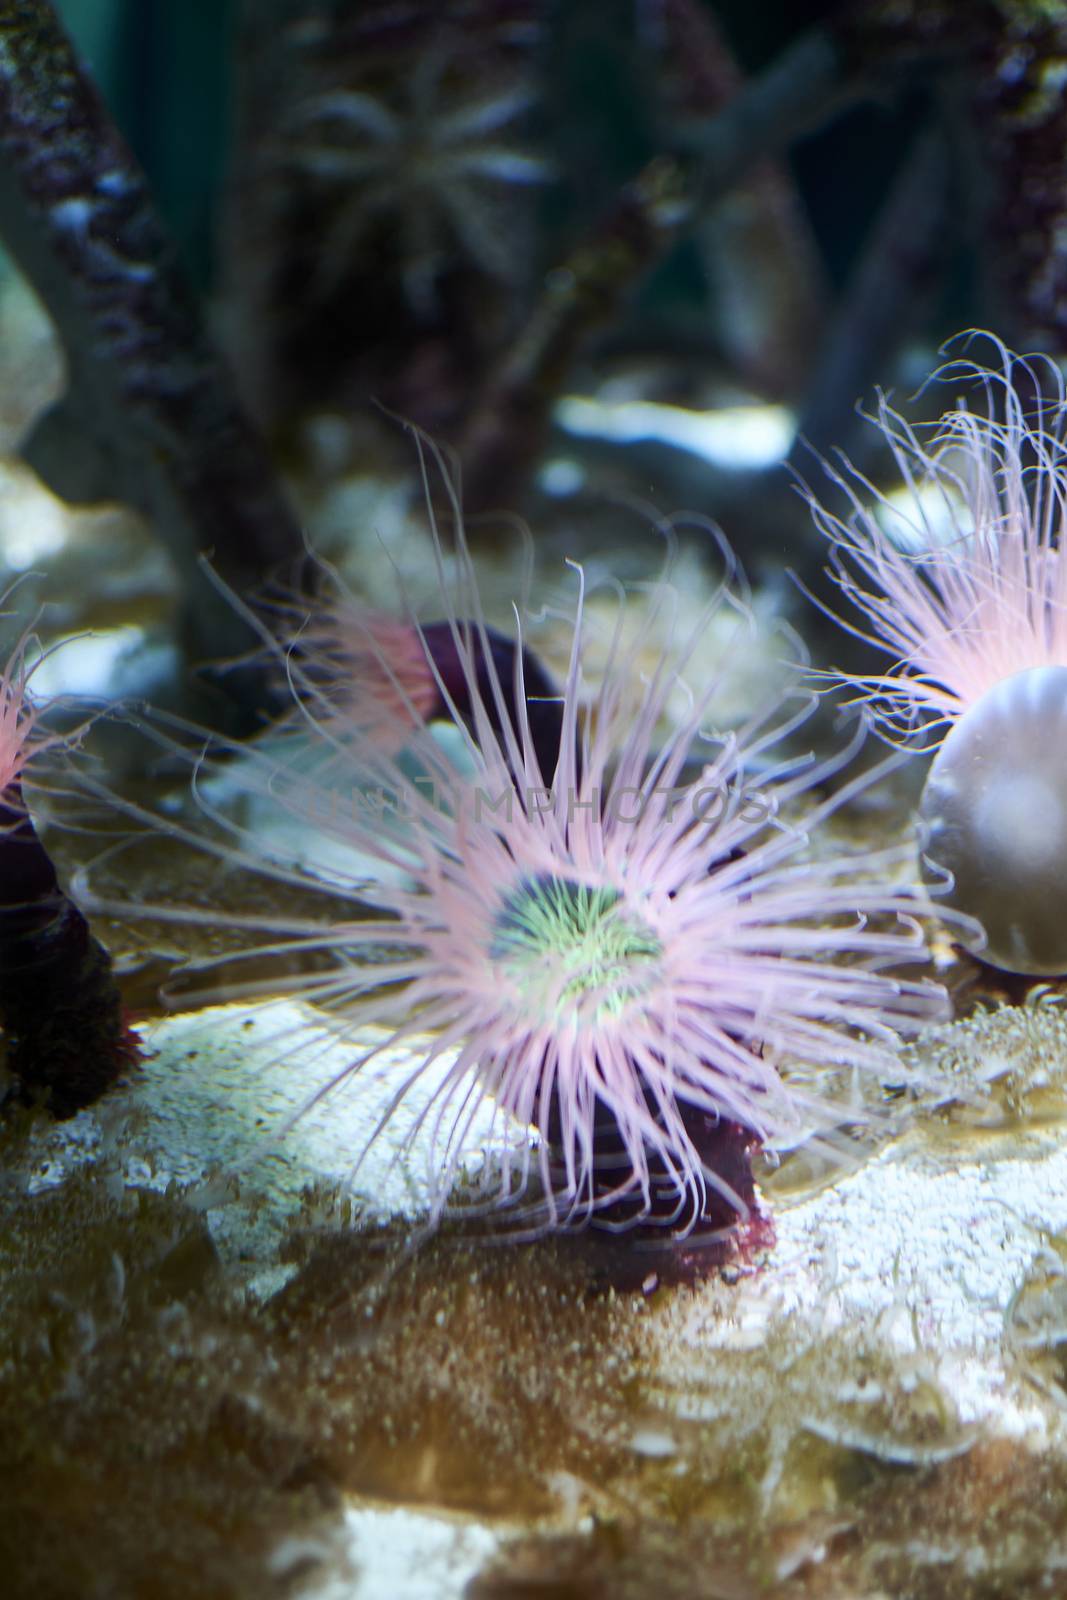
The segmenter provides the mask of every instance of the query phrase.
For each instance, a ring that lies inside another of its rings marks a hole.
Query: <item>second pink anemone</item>
[[[859,617],[844,624],[891,658],[885,672],[840,675],[850,690],[868,702],[890,736],[936,750],[921,802],[931,868],[951,889],[947,899],[983,930],[966,942],[989,963],[1025,974],[1058,975],[1067,968],[1067,693],[1067,399],[1062,376],[1051,361],[1015,357],[994,340],[999,366],[992,370],[955,360],[938,375],[946,381],[967,381],[978,392],[977,410],[960,403],[945,413],[926,439],[883,403],[878,418],[904,482],[891,501],[856,474],[831,473],[852,502],[852,515],[838,518],[812,502],[816,521],[831,541],[832,574]]]

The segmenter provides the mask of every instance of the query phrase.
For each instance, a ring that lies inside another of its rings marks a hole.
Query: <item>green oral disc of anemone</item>
[[[624,903],[618,891],[543,874],[523,879],[506,897],[495,920],[490,954],[525,1001],[538,1009],[550,1006],[557,1021],[566,1013],[593,1025],[617,1017],[631,1001],[645,993],[658,976],[662,945],[652,929]]]

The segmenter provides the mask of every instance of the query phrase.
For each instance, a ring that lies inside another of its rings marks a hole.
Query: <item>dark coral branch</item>
[[[1028,9],[1027,0],[841,0],[834,10],[828,27],[850,70],[874,73],[886,70],[905,70],[917,63],[968,59],[989,46],[1013,11],[1021,18]]]
[[[673,158],[656,158],[623,190],[611,212],[567,260],[548,276],[546,288],[525,329],[492,374],[476,402],[461,445],[465,502],[474,510],[513,498],[517,483],[539,451],[549,414],[574,356],[591,331],[610,321],[634,286],[679,237],[689,209],[681,167]]]
[[[786,164],[765,158],[705,215],[697,216],[695,231],[708,281],[710,313],[717,341],[735,370],[764,393],[793,399],[801,390],[825,323],[825,289],[817,245]],[[659,23],[660,85],[668,136],[675,130],[684,137],[686,127],[702,128],[743,90],[744,77],[711,9],[699,0],[654,0],[652,10]]]
[[[772,65],[754,77],[693,141],[701,157],[695,185],[695,203],[705,207],[736,183],[756,161],[778,153],[802,134],[823,123],[853,101],[869,92],[875,80],[868,72],[848,69],[843,55],[829,31],[813,30],[800,36]]]
[[[1026,22],[1022,15],[1002,33],[974,96],[974,123],[982,134],[981,148],[988,164],[985,176],[992,178],[986,206],[986,227],[990,245],[991,274],[1000,303],[998,324],[1014,342],[1037,345],[1062,357],[1067,353],[1067,169],[1067,104],[1063,84],[1063,64],[1067,56],[1067,12],[1037,16]]]
[[[26,1099],[43,1100],[55,1115],[67,1118],[97,1099],[137,1058],[137,1048],[126,1025],[108,954],[93,935],[85,919],[62,890],[24,802],[17,780],[0,794],[0,1009],[6,1065]]]
[[[201,552],[210,551],[216,567],[239,592],[302,551],[300,533],[276,480],[263,444],[237,402],[229,372],[210,339],[143,177],[46,0],[0,0],[0,233],[49,310],[67,352],[69,394],[41,423],[27,447],[29,458],[51,485],[70,498],[118,497],[146,512],[166,541],[189,589],[188,627],[200,654],[233,654],[247,644],[239,618],[208,586],[196,563]]]
[[[782,150],[791,140],[868,90],[867,74],[850,75],[830,34],[816,30],[802,36],[774,65],[756,77],[691,141],[697,152],[694,174],[688,177],[680,161],[665,155],[654,160],[624,189],[615,206],[550,278],[527,326],[488,381],[473,410],[463,443],[465,499],[474,509],[514,498],[518,484],[540,449],[552,404],[580,347],[594,330],[612,320],[637,284],[705,213],[759,161]]]
[[[856,402],[891,366],[891,358],[911,333],[945,258],[949,231],[946,224],[950,189],[950,162],[943,131],[935,126],[920,133],[876,220],[817,365],[800,418],[798,431],[803,456],[841,448],[851,455],[856,452],[850,436],[857,426]]]
[[[995,315],[988,317],[1010,341],[1020,344],[1037,343],[1046,351],[1067,354],[1067,189],[1062,181],[1067,154],[1067,104],[1061,80],[1067,53],[1067,15],[1063,7],[1032,0],[866,0],[841,7],[833,28],[844,57],[862,70],[875,62],[903,66],[920,54],[936,53],[957,65],[968,127],[965,151],[982,194],[986,243],[982,261],[994,291]]]

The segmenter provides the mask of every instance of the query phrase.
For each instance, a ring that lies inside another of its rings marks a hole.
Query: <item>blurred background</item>
[[[373,596],[382,577],[381,538],[399,538],[422,499],[407,421],[451,454],[471,532],[511,599],[512,512],[532,527],[538,558],[603,559],[621,579],[645,575],[658,561],[655,519],[683,512],[695,522],[693,568],[720,563],[710,524],[721,526],[769,609],[797,614],[788,568],[819,591],[825,551],[796,487],[798,473],[833,500],[819,461],[839,449],[887,489],[893,477],[878,435],[859,414],[880,387],[905,404],[938,365],[942,343],[969,326],[1060,358],[1067,321],[1067,224],[1060,176],[1066,139],[1067,24],[1060,6],[1033,0],[862,0],[842,6],[708,0],[60,0],[14,9],[40,63],[64,27],[84,68],[80,130],[49,125],[47,71],[25,89],[32,137],[14,150],[15,179],[0,196],[0,237],[11,250],[0,307],[0,571],[49,567],[48,599],[69,631],[88,620],[134,630],[100,651],[111,669],[138,640],[137,685],[182,682],[183,662],[239,653],[242,630],[196,566],[200,552],[242,593],[299,563],[305,536]],[[53,150],[51,211],[34,189],[35,138]],[[932,386],[912,407],[931,418],[956,396]],[[804,628],[821,654],[818,613],[803,605]],[[134,199],[117,214],[114,174]],[[417,539],[406,564],[414,577],[425,564]]]

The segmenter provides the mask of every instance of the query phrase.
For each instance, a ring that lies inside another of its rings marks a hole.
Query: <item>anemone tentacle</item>
[[[1015,357],[994,339],[1000,365],[996,370],[957,357],[934,376],[947,381],[969,381],[981,394],[982,410],[976,412],[959,403],[927,431],[909,424],[881,395],[875,420],[891,448],[906,493],[891,500],[852,467],[827,465],[828,476],[851,503],[848,518],[834,515],[808,494],[816,524],[831,542],[831,571],[851,610],[837,621],[893,659],[887,672],[848,676],[848,683],[871,707],[887,732],[909,740],[922,729],[935,744],[957,718],[999,681],[1032,667],[1067,664],[1067,543],[1061,537],[1067,517],[1067,397],[1061,372],[1049,359]],[[891,529],[908,529],[908,548]]]

